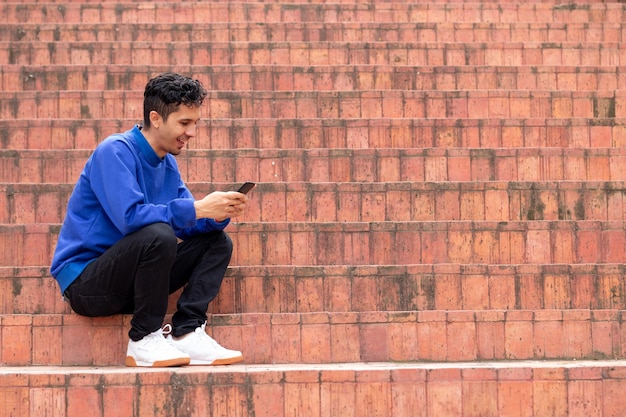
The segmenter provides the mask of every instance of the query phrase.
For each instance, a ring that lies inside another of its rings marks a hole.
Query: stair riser
[[[626,118],[626,95],[610,92],[497,92],[491,91],[457,92],[421,91],[307,92],[303,91],[295,93],[246,92],[227,94],[218,92],[209,94],[206,100],[206,117],[210,119],[312,119],[407,118],[412,119],[475,118],[555,118]],[[72,118],[79,114],[86,118],[124,118],[141,120],[143,116],[143,95],[140,91],[123,92],[115,91],[95,92],[26,92],[0,93],[0,117],[7,120],[41,118],[45,119]]]
[[[218,314],[248,313],[263,312],[356,312],[379,311],[473,310],[560,309],[581,308],[604,309],[626,309],[626,285],[623,272],[619,270],[604,273],[574,272],[567,270],[548,272],[507,273],[506,267],[501,267],[502,271],[486,271],[474,273],[433,273],[399,272],[395,274],[380,272],[369,275],[330,275],[303,277],[268,273],[242,276],[235,267],[225,279],[218,297],[210,306],[210,312]],[[170,311],[174,312],[178,293],[170,297]]]
[[[335,91],[374,90],[497,90],[592,91],[626,89],[626,74],[615,70],[615,67],[545,67],[478,66],[404,67],[384,65],[368,66],[320,66],[312,67],[274,66],[152,66],[128,65],[106,66],[78,66],[25,67],[11,66],[0,69],[0,85],[3,91],[52,91],[65,90],[86,91],[109,90],[131,90],[141,88],[153,75],[169,71],[180,72],[200,80],[208,90],[257,91]]]
[[[379,228],[360,225],[354,227],[288,227],[280,231],[272,227],[248,229],[244,226],[233,227],[230,232],[235,243],[234,264],[239,265],[401,265],[421,263],[499,264],[588,263],[613,263],[622,261],[626,235],[622,222],[608,223],[566,223],[562,225],[544,222],[497,224],[467,223],[436,224],[431,228],[429,223],[386,224]]]
[[[403,149],[409,154],[424,153],[423,148],[473,148],[488,149],[492,152],[503,152],[499,149],[559,147],[564,148],[613,148],[604,152],[619,153],[626,145],[626,127],[622,118],[575,119],[500,119],[448,119],[356,119],[350,120],[332,119],[286,120],[272,119],[256,120],[252,119],[210,120],[203,121],[198,127],[197,136],[187,144],[188,148],[205,150],[262,149],[315,149],[322,148],[349,150],[381,148]],[[141,123],[141,119],[113,120],[63,120],[20,119],[0,122],[0,140],[5,150],[76,149],[92,149],[110,134],[130,129],[136,123]],[[520,155],[537,150],[516,150]],[[623,174],[613,180],[624,180]]]
[[[212,316],[211,335],[224,346],[242,351],[247,363],[259,364],[282,363],[326,363],[396,361],[448,361],[552,359],[622,359],[626,358],[621,312],[605,310],[594,312],[587,310],[543,310],[539,311],[386,312],[286,314],[252,314],[237,316]],[[88,365],[103,366],[124,364],[130,316],[116,316],[99,320],[76,316],[19,315],[2,317],[2,364],[9,366],[48,365]]]
[[[465,271],[452,265],[413,265],[415,266],[297,268],[291,267],[261,267],[245,268],[232,266],[224,279],[219,295],[209,306],[209,312],[217,314],[265,313],[356,312],[379,311],[476,310],[589,309],[611,309],[626,310],[626,286],[624,270],[618,265],[599,266],[594,268],[574,265],[552,266],[531,266],[467,267]],[[58,286],[45,267],[4,270],[0,280],[0,314],[66,314],[70,312],[69,305],[63,302]],[[170,295],[169,311],[173,314],[180,292]]]
[[[539,24],[515,23],[494,25],[487,23],[461,24],[369,23],[354,23],[348,22],[332,23],[268,22],[265,26],[254,23],[215,23],[199,27],[188,24],[175,25],[149,24],[84,24],[80,25],[50,24],[30,24],[10,25],[0,28],[0,39],[10,41],[33,42],[54,42],[58,41],[81,42],[89,41],[94,42],[144,42],[148,41],[163,42],[314,42],[326,41],[349,42],[367,42],[374,40],[388,42],[510,42],[623,42],[626,38],[626,33],[620,24],[599,23],[593,24]]]
[[[210,192],[211,188],[223,190],[232,189],[235,183],[254,181],[260,183],[254,194],[262,198],[265,192],[341,192],[410,191],[417,193],[427,193],[431,191],[460,193],[535,190],[538,194],[557,190],[560,195],[567,195],[565,205],[570,204],[572,192],[621,192],[626,176],[626,150],[617,148],[575,149],[493,149],[429,148],[425,149],[284,149],[186,150],[176,158],[184,181],[198,193]],[[41,193],[68,192],[78,178],[92,150],[77,150],[23,151],[0,151],[0,173],[7,184],[0,186],[7,196],[26,192],[29,186],[39,187]]]
[[[273,224],[243,223],[230,226],[228,232],[235,245],[232,264],[241,266],[274,265],[310,266],[317,265],[398,265],[443,263],[476,264],[621,263],[626,243],[626,229],[623,222],[551,222],[545,221],[523,222],[485,222],[471,221],[431,223],[427,222],[396,222],[349,223],[340,218],[339,223],[277,223]],[[59,229],[58,225],[32,224],[23,226],[4,225],[0,229],[0,264],[16,266],[46,266],[51,259]]]
[[[5,409],[12,417],[30,417],[44,410],[58,416],[107,415],[176,417],[183,410],[190,416],[263,416],[286,417],[299,415],[310,417],[394,417],[398,416],[439,417],[446,415],[491,416],[542,416],[549,409],[552,416],[619,416],[626,405],[622,392],[626,385],[623,368],[606,365],[572,368],[556,365],[547,368],[524,367],[509,369],[493,366],[448,369],[416,365],[393,369],[377,367],[347,368],[270,370],[238,367],[216,368],[185,368],[141,372],[132,378],[113,372],[98,375],[85,370],[78,369],[66,374],[57,370],[44,370],[45,374],[0,375],[0,398],[4,399]]]
[[[392,2],[373,3],[365,5],[353,4],[320,3],[282,4],[278,2],[250,3],[206,2],[174,6],[166,1],[157,7],[138,9],[137,5],[129,3],[111,4],[67,3],[61,9],[28,3],[2,6],[9,22],[21,22],[42,23],[55,22],[78,23],[140,23],[145,22],[166,23],[189,22],[193,23],[258,21],[263,22],[428,22],[436,23],[449,22],[559,22],[563,23],[612,22],[626,21],[626,11],[618,4],[609,3],[603,4],[598,0],[584,0],[577,2],[585,7],[564,7],[556,2],[544,2],[532,1],[519,4],[507,1],[467,4],[463,2],[419,3],[398,6]]]
[[[427,183],[414,186],[404,183],[387,183],[384,187],[323,184],[295,187],[273,186],[269,184],[259,185],[250,199],[245,214],[237,221],[252,222],[268,221],[325,222],[337,220],[356,222],[385,221],[447,221],[452,220],[507,221],[542,220],[573,220],[626,221],[626,188],[622,182],[598,184],[598,188],[592,188],[589,183],[567,183],[564,189],[528,186],[521,189],[511,189],[504,183],[498,183],[494,188],[469,185],[465,188],[463,183]],[[0,224],[59,223],[63,222],[67,202],[72,191],[71,186],[64,184],[58,187],[0,186]],[[216,189],[223,190],[234,189],[236,185],[189,183],[190,190],[199,198]],[[302,201],[296,211],[293,202]]]
[[[205,150],[260,149],[281,149],[288,150],[294,148],[311,149],[322,148],[350,150],[372,148],[377,149],[388,148],[409,150],[423,148],[477,148],[493,150],[497,148],[537,148],[550,147],[573,148],[615,148],[608,152],[615,152],[626,147],[626,130],[624,118],[566,119],[533,118],[529,119],[451,119],[324,119],[265,119],[261,120],[243,119],[211,119],[207,118],[199,124],[196,138],[187,143],[189,148]],[[60,120],[22,119],[6,121],[0,119],[0,140],[5,150],[77,149],[94,149],[107,135],[130,129],[134,123],[142,123],[139,118],[123,120]],[[624,180],[623,175],[612,180]]]
[[[547,368],[528,367],[508,369],[492,366],[447,369],[415,365],[396,369],[363,368],[365,369],[283,370],[274,371],[231,367],[232,372],[190,368],[144,372],[134,379],[125,378],[114,372],[100,376],[79,369],[68,374],[52,370],[43,375],[0,376],[0,396],[5,399],[6,407],[14,417],[29,417],[43,409],[61,416],[88,415],[104,415],[115,412],[120,415],[173,417],[180,415],[179,409],[187,410],[190,416],[266,416],[285,417],[297,415],[312,417],[363,417],[368,416],[391,417],[395,416],[438,417],[445,415],[502,416],[544,415],[546,409],[554,416],[601,416],[620,415],[626,405],[621,393],[626,385],[622,369],[609,366],[570,368],[557,365]]]
[[[462,66],[469,65],[519,66],[523,65],[622,66],[626,64],[626,48],[620,43],[583,44],[577,43],[508,43],[492,44],[486,49],[483,43],[385,43],[295,42],[242,43],[138,42],[134,43],[98,42],[98,48],[91,42],[56,42],[47,44],[39,42],[7,42],[0,50],[0,63],[15,65],[108,65],[112,64],[123,65],[152,63],[156,65],[174,65],[183,62],[193,65],[371,65],[387,64],[396,65]]]

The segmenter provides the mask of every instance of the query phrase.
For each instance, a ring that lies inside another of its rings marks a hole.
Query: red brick
[[[536,381],[533,385],[533,396],[534,414],[539,413],[548,412],[554,416],[568,416],[567,389],[567,383],[563,381],[547,382]]]
[[[429,382],[427,394],[428,408],[429,415],[463,415],[463,402],[462,385],[461,381],[454,380],[448,381],[434,382]]]
[[[447,346],[448,346],[446,338],[447,333],[446,328],[446,323],[438,321],[419,322],[417,328],[419,357],[425,360],[439,361],[447,359]]]
[[[322,383],[320,391],[320,415],[329,415],[343,417],[355,417],[355,405],[354,407],[356,384],[352,382],[340,382],[338,383]]]
[[[486,416],[493,415],[497,415],[498,411],[498,384],[495,380],[489,381],[470,381],[464,380],[462,386],[462,405],[464,414]]]
[[[390,339],[389,334],[389,329],[387,324],[361,324],[360,335],[361,359],[367,361],[388,361],[390,356],[389,347],[389,343]]]
[[[509,358],[520,359],[525,359],[532,358],[534,354],[531,341],[534,339],[532,323],[528,322],[507,320],[505,324],[505,353]]]
[[[568,383],[568,416],[573,417],[597,417],[602,416],[602,406],[603,400],[602,383],[599,381],[570,381]]]
[[[253,386],[253,391],[252,395],[254,402],[254,407],[253,411],[255,416],[280,417],[285,415],[284,405],[285,398],[284,385],[279,383],[275,383],[273,384],[258,384]]]
[[[532,415],[536,412],[533,408],[533,384],[529,381],[500,381],[498,385],[498,416],[507,417],[521,417],[527,415]]]

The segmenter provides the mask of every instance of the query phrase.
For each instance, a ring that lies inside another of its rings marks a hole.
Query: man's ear
[[[151,111],[149,116],[150,118],[151,126],[152,126],[158,129],[160,126],[162,122],[162,118],[155,110]]]

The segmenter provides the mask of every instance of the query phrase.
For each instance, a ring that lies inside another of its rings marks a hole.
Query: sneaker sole
[[[229,365],[241,362],[243,361],[243,356],[238,356],[236,357],[220,359],[217,359],[211,362],[207,361],[191,359],[189,366],[198,365],[207,365],[212,366],[225,365]]]
[[[167,360],[157,361],[151,363],[149,362],[138,362],[131,356],[127,356],[125,360],[125,365],[128,367],[172,367],[185,366],[190,364],[190,358],[175,358]]]

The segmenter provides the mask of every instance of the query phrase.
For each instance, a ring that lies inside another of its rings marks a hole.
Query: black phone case
[[[250,190],[254,188],[256,184],[251,182],[247,182],[243,184],[237,191],[244,194],[248,193]]]

